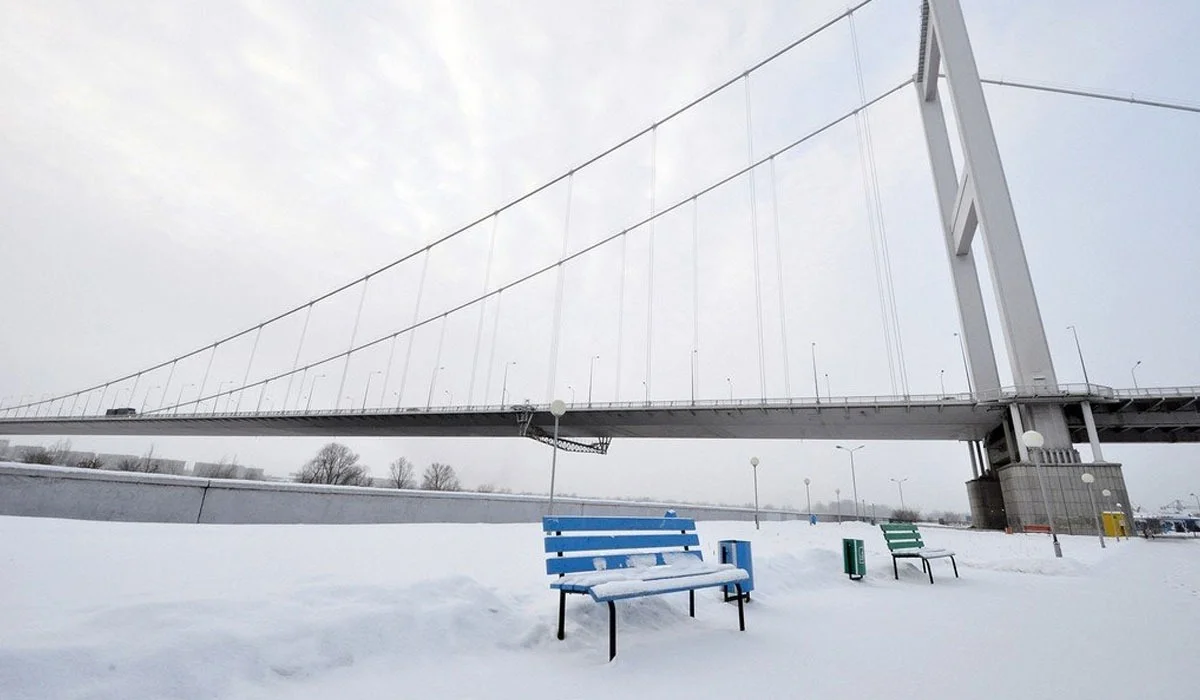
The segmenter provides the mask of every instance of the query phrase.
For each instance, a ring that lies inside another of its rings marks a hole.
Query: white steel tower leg
[[[922,46],[917,79],[924,110],[937,98],[939,64],[945,72],[958,125],[964,159],[964,172],[957,186],[950,235],[956,257],[968,255],[976,228],[981,225],[1004,337],[1015,383],[1023,388],[1057,385],[1043,324],[983,91],[958,0],[927,0],[923,13]],[[1029,407],[1033,427],[1043,433],[1047,448],[1069,448],[1071,444],[1061,406],[1033,405]],[[982,351],[971,345],[971,328],[965,321],[963,329],[971,354]],[[935,173],[941,198],[944,177]],[[960,310],[974,299],[959,300]],[[931,142],[931,153],[938,150]],[[943,215],[949,211],[943,204]]]

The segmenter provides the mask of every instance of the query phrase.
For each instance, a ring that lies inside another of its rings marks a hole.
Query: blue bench
[[[695,589],[733,585],[737,592],[739,628],[745,630],[743,598],[741,584],[750,578],[748,573],[729,564],[716,564],[703,561],[694,521],[669,514],[663,517],[607,517],[551,516],[543,518],[547,574],[556,576],[550,587],[559,591],[557,639],[565,639],[565,608],[567,594],[588,594],[598,603],[607,603],[610,617],[609,660],[616,656],[616,616],[615,601],[685,591],[689,593],[689,615],[695,618]]]

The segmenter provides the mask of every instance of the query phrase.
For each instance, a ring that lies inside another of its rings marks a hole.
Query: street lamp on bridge
[[[315,376],[310,384],[310,388],[305,408],[305,412],[308,412],[311,406],[312,399],[315,392],[315,387],[318,380],[327,376],[323,373]]]
[[[733,401],[733,388],[732,384],[731,377],[726,378],[727,382],[729,391],[729,397],[730,401]]]
[[[965,349],[965,345],[961,336],[958,332],[953,333],[953,336],[958,340],[964,368],[964,373],[966,378],[968,389],[968,394],[973,395],[973,386],[966,353]]]
[[[161,385],[156,385],[147,390],[140,408],[138,413],[144,413],[151,392],[157,389],[161,389]]]
[[[1073,324],[1066,327],[1072,332],[1083,374],[1085,384],[1088,388],[1088,392],[1090,393],[1090,383],[1087,372],[1076,328]]]
[[[589,373],[588,396],[588,406],[591,407],[592,403],[592,393],[594,373],[594,362],[601,357],[598,354],[591,357],[589,361]]]
[[[371,383],[375,374],[382,374],[382,371],[373,371],[369,373],[364,390],[362,402],[362,410],[365,410]]]
[[[517,364],[517,361],[510,361],[505,364],[505,366],[503,375],[501,403],[502,406],[506,404],[507,384],[507,380],[509,368]]]
[[[427,410],[431,407],[432,401],[432,397],[438,374],[440,371],[444,370],[444,366],[438,366],[434,368],[431,378],[430,386],[427,397]]]
[[[855,517],[857,521],[860,517],[859,502],[857,491],[854,458],[854,452],[865,447],[865,445],[860,445],[850,448],[840,445],[835,445],[836,449],[844,450],[849,453],[850,459],[850,464],[852,475],[852,483],[855,508]]]
[[[1139,389],[1139,388],[1136,376],[1136,369],[1142,364],[1142,360],[1138,360],[1131,368],[1131,375],[1133,382],[1135,391]]]

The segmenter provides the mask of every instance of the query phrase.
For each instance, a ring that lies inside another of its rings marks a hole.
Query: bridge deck
[[[949,396],[838,398],[822,400],[663,402],[571,405],[560,423],[560,435],[566,438],[590,438],[957,440],[981,440],[1002,423],[1010,402],[1046,401],[1063,404],[1074,442],[1088,442],[1079,401],[1090,400],[1101,442],[1200,442],[1200,387],[1183,390],[1106,391],[1103,395],[1005,396],[983,402],[964,395]],[[280,411],[251,413],[150,414],[119,417],[34,417],[0,418],[0,434],[23,435],[247,436],[513,437],[521,435],[521,420],[532,412],[529,425],[550,432],[554,422],[546,406],[493,406],[347,410]]]

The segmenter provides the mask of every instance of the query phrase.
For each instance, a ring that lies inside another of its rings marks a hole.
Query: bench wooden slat
[[[623,535],[549,536],[545,538],[545,553],[616,550],[699,546],[699,539],[695,533],[683,534]]]
[[[546,559],[546,570],[549,575],[576,573],[586,571],[603,570],[595,565],[598,560],[604,560],[603,569],[619,569],[631,567],[630,557],[638,557],[642,561],[649,563],[649,557],[654,557],[654,565],[663,565],[668,562],[663,555],[678,556],[694,556],[698,558],[702,558],[700,550],[686,552],[677,551],[671,552],[656,552],[638,553],[627,555],[607,555],[564,557],[555,557]]]
[[[545,516],[543,520],[543,532],[615,531],[695,531],[695,521],[689,518],[669,517],[657,518],[635,517],[569,516]]]

